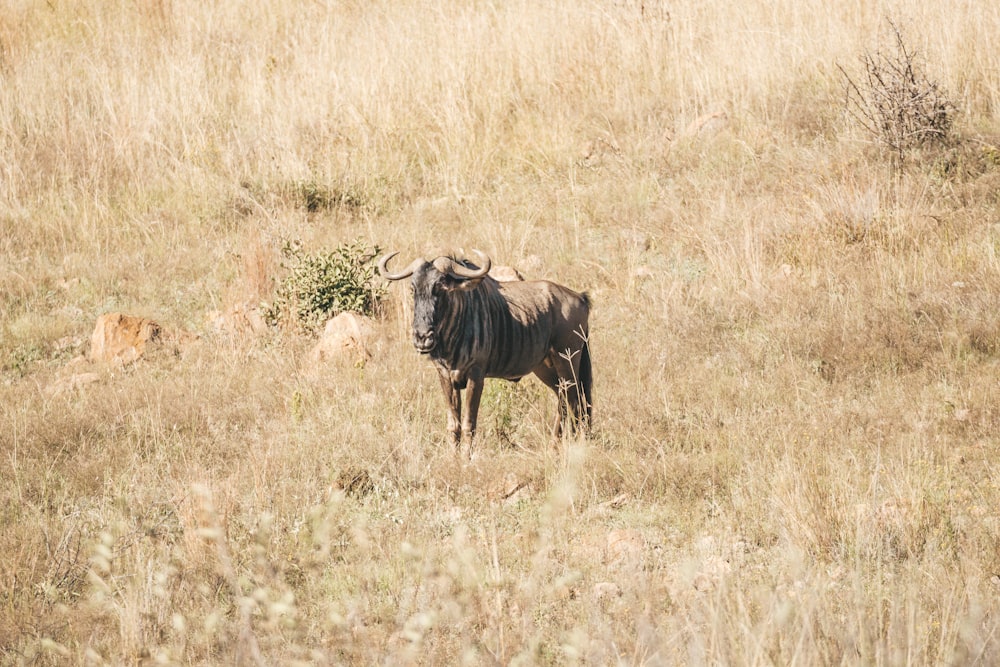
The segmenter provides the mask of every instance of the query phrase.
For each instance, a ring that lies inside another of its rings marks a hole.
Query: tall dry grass
[[[0,664],[455,664],[990,664],[997,661],[1000,487],[996,469],[1000,263],[998,252],[1000,9],[989,4],[745,2],[738,11],[721,2],[264,2],[18,2],[0,7],[0,479]],[[443,403],[431,370],[408,346],[406,291],[393,292],[375,357],[366,364],[306,362],[309,340],[279,333],[231,339],[208,327],[207,312],[271,296],[283,238],[318,249],[358,238],[416,255],[447,244],[481,248],[533,277],[548,277],[592,293],[597,432],[590,441],[549,442],[553,400],[534,380],[487,387],[477,459],[465,466],[443,445]],[[853,72],[865,50],[888,43],[890,18],[961,111],[951,146],[923,150],[899,173],[845,114],[842,67]],[[123,309],[202,336],[175,355],[164,350],[130,367],[99,369],[100,381],[56,394],[49,390],[85,345],[97,314]]]

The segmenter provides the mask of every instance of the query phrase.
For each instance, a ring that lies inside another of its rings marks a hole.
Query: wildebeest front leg
[[[471,446],[475,435],[481,398],[484,386],[484,372],[478,369],[473,369],[468,375],[466,386],[464,419],[462,425],[462,441],[463,447],[468,447],[471,456]]]
[[[451,444],[456,447],[459,445],[462,426],[461,425],[461,393],[452,380],[449,373],[445,371],[438,374],[448,407],[448,431],[450,435]]]

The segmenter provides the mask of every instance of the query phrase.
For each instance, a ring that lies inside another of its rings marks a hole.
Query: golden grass
[[[1000,125],[1000,6],[904,0],[898,3],[708,2],[263,2],[20,2],[0,11],[0,664],[991,664],[999,660],[1000,482],[996,469],[1000,332]],[[444,444],[444,406],[432,369],[409,347],[407,290],[393,289],[374,359],[309,368],[307,339],[279,334],[230,338],[212,331],[206,313],[271,296],[283,238],[317,249],[359,238],[414,255],[452,244],[485,249],[498,261],[591,293],[597,433],[588,441],[549,442],[555,400],[535,380],[487,387],[476,459],[464,466]],[[962,111],[952,147],[924,150],[897,171],[844,116],[842,75],[885,37],[890,17]],[[85,346],[98,314],[119,309],[202,335],[176,355],[166,350],[68,391],[47,390]]]

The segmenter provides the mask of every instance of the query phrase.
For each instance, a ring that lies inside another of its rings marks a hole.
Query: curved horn
[[[411,276],[416,269],[423,263],[422,259],[418,258],[412,262],[409,266],[398,273],[390,273],[387,268],[387,262],[397,255],[398,251],[384,254],[378,261],[378,269],[381,276],[390,281],[400,280]]]
[[[479,279],[487,275],[491,267],[491,260],[489,256],[477,249],[472,251],[481,258],[481,266],[478,270],[474,269],[470,269],[457,262],[451,261],[447,269],[447,273],[455,278],[468,280]]]

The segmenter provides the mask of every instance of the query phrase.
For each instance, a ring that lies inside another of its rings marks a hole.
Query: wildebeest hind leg
[[[579,350],[573,354],[565,353],[559,355],[552,363],[554,372],[557,377],[555,389],[560,400],[560,417],[564,420],[568,413],[571,417],[570,427],[578,431],[586,432],[588,419],[587,390],[583,382],[590,379],[581,377],[581,354]]]
[[[548,365],[543,365],[533,370],[535,375],[556,394],[557,400],[557,407],[556,418],[553,429],[553,433],[556,438],[560,438],[567,411],[567,402],[565,392],[561,388],[560,377],[554,368]]]

